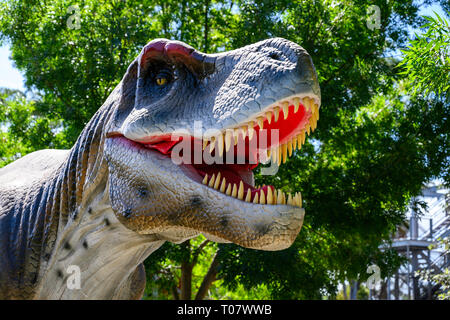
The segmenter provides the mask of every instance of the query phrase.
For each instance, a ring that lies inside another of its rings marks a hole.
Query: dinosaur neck
[[[46,186],[47,196],[45,234],[47,238],[42,247],[45,251],[41,256],[40,281],[34,298],[45,299],[84,299],[88,298],[107,299],[126,297],[128,293],[123,291],[129,287],[129,281],[137,267],[149,254],[161,246],[164,242],[151,236],[140,235],[126,228],[118,221],[111,208],[109,197],[108,170],[103,154],[106,127],[112,115],[114,103],[107,102],[94,116],[82,133],[52,181]]]

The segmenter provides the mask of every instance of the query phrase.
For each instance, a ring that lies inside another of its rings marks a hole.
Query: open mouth
[[[293,194],[287,194],[270,186],[255,187],[252,170],[261,162],[275,164],[279,166],[298,149],[305,143],[305,137],[315,130],[319,116],[319,98],[315,96],[293,96],[273,104],[244,122],[234,127],[225,129],[213,136],[204,135],[200,138],[189,136],[183,136],[175,139],[170,135],[162,135],[148,138],[143,142],[139,142],[142,147],[155,150],[173,159],[175,147],[182,142],[190,142],[189,156],[184,149],[176,154],[185,160],[181,165],[191,171],[189,175],[193,180],[228,196],[250,203],[264,205],[281,205],[302,206],[302,197],[300,192]],[[214,159],[213,163],[206,161],[208,157]],[[202,157],[195,156],[196,152],[200,152]]]

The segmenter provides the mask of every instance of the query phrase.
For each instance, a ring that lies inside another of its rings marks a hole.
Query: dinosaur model
[[[316,73],[311,58],[301,46],[281,38],[274,38],[228,52],[216,54],[204,54],[181,42],[164,39],[156,39],[147,44],[128,68],[122,80],[85,127],[71,150],[41,150],[25,156],[0,170],[0,299],[140,299],[146,283],[143,261],[166,241],[180,243],[201,234],[216,242],[230,242],[249,248],[265,250],[280,250],[290,246],[301,229],[304,215],[300,193],[287,195],[271,186],[255,187],[252,170],[263,160],[279,165],[305,142],[305,136],[315,129],[319,118],[320,92]],[[74,288],[68,285],[73,265],[80,270],[80,286]],[[194,152],[174,150],[183,144],[193,148]],[[264,146],[261,136],[264,131],[268,137]],[[184,160],[180,162],[175,161],[175,153]],[[212,163],[201,155],[215,158]],[[231,161],[222,161],[232,153]],[[256,140],[257,149],[250,148]],[[189,157],[198,160],[189,163]]]

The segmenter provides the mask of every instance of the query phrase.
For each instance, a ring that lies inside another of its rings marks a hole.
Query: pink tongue
[[[164,141],[154,144],[147,144],[146,147],[150,149],[155,149],[159,151],[160,153],[164,154],[168,154],[170,149],[176,144],[180,141]]]

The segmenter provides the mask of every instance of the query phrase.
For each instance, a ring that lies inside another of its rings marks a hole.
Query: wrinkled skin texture
[[[304,209],[288,205],[262,205],[244,202],[207,187],[191,177],[184,166],[179,166],[157,151],[143,148],[141,143],[181,129],[193,130],[194,121],[201,121],[202,130],[214,129],[223,130],[245,121],[272,103],[295,94],[315,95],[320,100],[320,92],[311,58],[300,46],[283,39],[272,39],[223,54],[205,55],[180,42],[158,39],[148,44],[131,64],[121,82],[87,125],[71,150],[42,150],[26,156],[0,170],[0,299],[139,299],[146,285],[142,262],[166,241],[178,243],[201,234],[214,241],[235,243],[246,247],[265,250],[281,250],[291,245],[302,227]],[[172,70],[176,79],[163,87],[156,86],[149,80],[166,69]],[[73,289],[66,286],[72,274],[67,270],[74,265],[81,270],[81,287]]]

